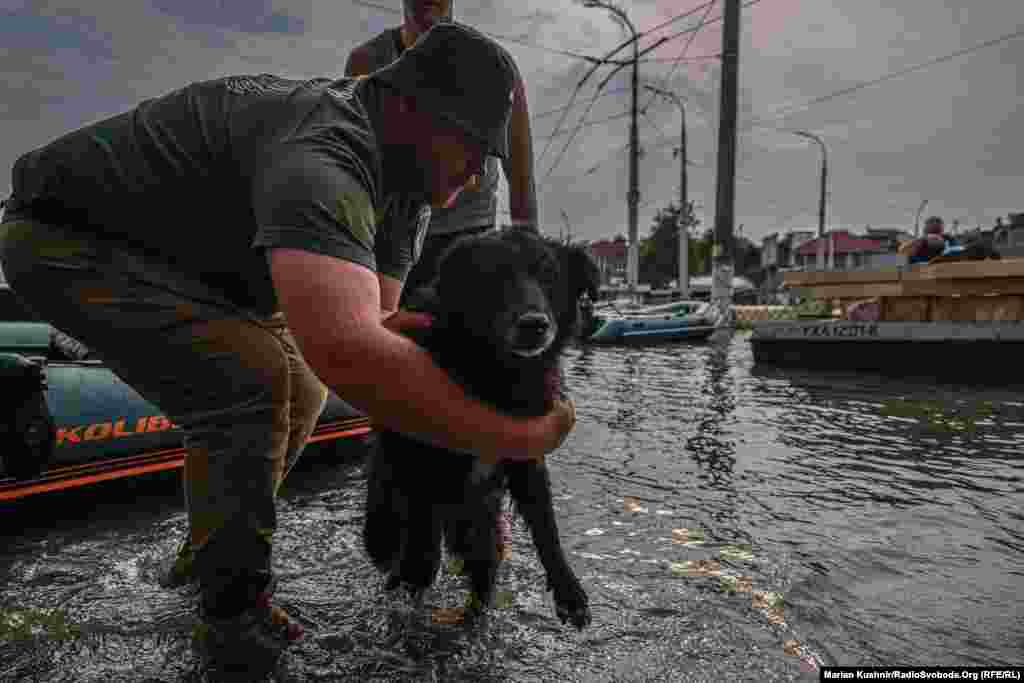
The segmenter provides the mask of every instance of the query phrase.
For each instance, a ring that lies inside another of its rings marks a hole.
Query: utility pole
[[[820,147],[822,155],[820,178],[819,209],[818,244],[818,251],[817,264],[819,269],[824,269],[825,261],[825,244],[824,235],[826,220],[827,172],[827,149],[822,138],[807,131],[792,131],[796,135],[809,139],[817,143]]]
[[[917,211],[915,219],[914,232],[914,237],[918,237],[920,234],[919,227],[920,217],[924,209],[928,205],[928,200],[924,199],[920,205]]]
[[[562,208],[561,213],[565,228],[565,234],[564,243],[567,245],[571,243],[572,237],[571,225],[566,211]]]
[[[627,266],[627,277],[630,295],[635,298],[637,291],[639,254],[638,235],[638,209],[640,198],[638,179],[639,146],[638,139],[638,110],[639,58],[638,35],[634,25],[629,19],[625,11],[603,0],[586,0],[583,5],[588,8],[601,8],[613,13],[631,32],[633,49],[631,88],[629,188],[627,196],[628,239]]]
[[[735,186],[739,38],[740,28],[740,0],[725,0],[723,18],[722,60],[716,201],[715,242],[713,260],[711,303],[717,314],[719,325],[731,325],[733,317],[732,302],[732,287],[734,268],[734,241],[733,237]]]
[[[689,295],[688,250],[688,232],[692,213],[688,201],[687,176],[687,138],[684,100],[676,94],[651,85],[645,85],[646,89],[672,101],[679,107],[681,115],[680,147],[673,151],[680,159],[680,210],[678,222],[678,252],[679,256],[678,273],[678,287],[681,299],[686,299]]]

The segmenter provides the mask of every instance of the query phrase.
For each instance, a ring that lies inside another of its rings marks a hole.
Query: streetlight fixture
[[[920,235],[919,225],[920,221],[920,217],[923,211],[928,203],[928,199],[923,200],[918,209],[915,217],[914,232],[914,237],[919,237]]]
[[[674,151],[680,158],[680,203],[678,243],[679,260],[678,269],[678,286],[681,298],[685,299],[689,296],[688,249],[688,236],[689,222],[692,211],[688,201],[687,174],[687,145],[685,111],[684,100],[676,94],[648,84],[644,88],[675,103],[680,109],[682,120],[681,126],[680,147]]]
[[[617,17],[631,32],[633,45],[630,130],[630,149],[629,190],[627,195],[629,240],[627,262],[627,277],[631,295],[636,296],[637,289],[639,257],[638,246],[638,210],[640,195],[638,187],[638,161],[639,153],[637,111],[638,107],[638,73],[639,61],[638,34],[635,27],[628,17],[624,10],[611,4],[605,0],[585,0],[582,5],[587,8],[597,8],[607,10]]]
[[[825,250],[824,235],[826,215],[827,171],[827,149],[822,139],[818,135],[802,130],[797,131],[791,131],[796,135],[809,139],[815,142],[820,146],[822,154],[820,181],[819,214],[818,239],[818,264],[823,270],[825,259]]]

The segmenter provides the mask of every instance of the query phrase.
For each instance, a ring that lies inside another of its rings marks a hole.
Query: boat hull
[[[665,341],[696,340],[706,339],[716,328],[704,321],[681,320],[677,318],[657,319],[627,318],[629,317],[605,319],[599,322],[598,327],[584,340],[589,343],[603,344],[650,343]]]
[[[165,417],[158,408],[144,399],[99,361],[48,363],[44,368],[45,382],[43,414],[51,425],[52,437],[46,446],[12,455],[17,449],[5,448],[0,477],[0,502],[32,495],[183,467],[185,453],[182,430]],[[331,393],[310,441],[317,442],[363,436],[371,431],[371,420]],[[34,458],[31,462],[10,462],[11,457]]]
[[[1019,362],[1024,349],[1024,324],[1016,322],[960,323],[858,322],[847,321],[794,321],[756,324],[750,340],[755,364],[865,372],[972,383],[1024,384],[1024,369]]]

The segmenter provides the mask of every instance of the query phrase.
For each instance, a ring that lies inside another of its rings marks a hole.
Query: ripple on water
[[[564,548],[590,595],[595,623],[581,634],[559,624],[527,531],[520,520],[513,527],[513,557],[500,570],[500,603],[483,622],[465,623],[463,579],[446,567],[422,606],[380,591],[380,579],[360,549],[363,471],[357,450],[341,461],[315,451],[293,472],[282,494],[275,552],[281,602],[307,626],[307,638],[292,650],[275,681],[585,681],[796,680],[819,662],[854,664],[1019,664],[1024,632],[1019,616],[1024,576],[1024,517],[1020,514],[1024,404],[997,390],[946,387],[846,373],[811,373],[754,366],[744,334],[727,343],[571,350],[566,375],[580,415],[576,431],[549,461],[556,512]],[[173,681],[194,679],[197,664],[190,645],[193,599],[188,590],[163,591],[155,580],[185,529],[177,483],[171,478],[132,489],[111,484],[13,512],[23,522],[8,525],[0,561],[0,680]]]

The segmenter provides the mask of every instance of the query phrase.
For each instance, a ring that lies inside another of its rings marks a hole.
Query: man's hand
[[[553,426],[551,434],[553,438],[552,446],[548,452],[554,451],[562,445],[574,427],[576,422],[576,412],[574,403],[571,398],[565,397],[555,401],[552,410],[547,414],[553,422]]]
[[[536,442],[538,446],[537,451],[526,451],[519,453],[510,453],[496,458],[480,455],[480,461],[487,463],[504,462],[508,463],[523,462],[544,462],[546,455],[560,447],[574,427],[576,420],[575,404],[570,398],[566,397],[554,401],[552,409],[544,416],[532,419],[538,427]]]

